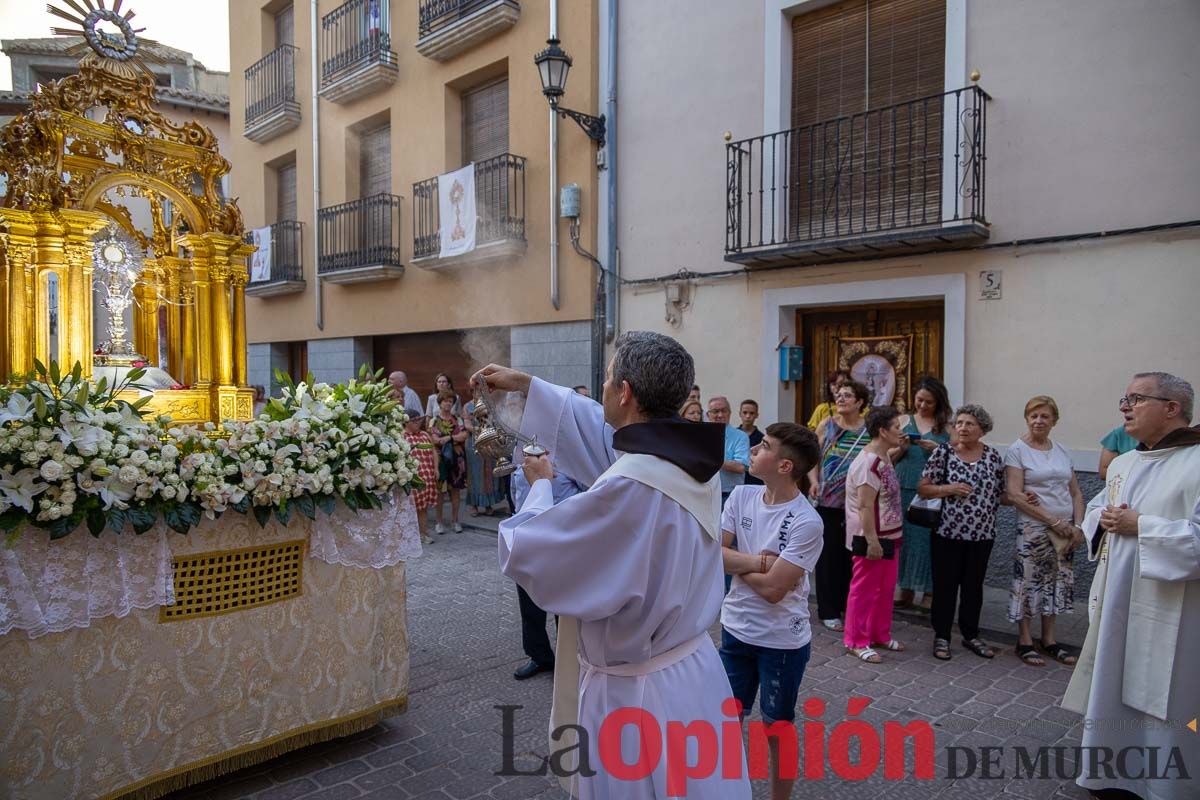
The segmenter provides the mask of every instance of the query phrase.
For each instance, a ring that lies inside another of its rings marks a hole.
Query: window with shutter
[[[294,44],[294,9],[292,5],[289,5],[277,13],[274,18],[275,28],[275,48]]]
[[[361,134],[360,151],[360,197],[366,197],[391,191],[390,124]]]
[[[945,0],[849,0],[793,19],[792,135],[789,143],[790,181],[789,221],[792,238],[813,239],[860,234],[875,229],[918,224],[939,219],[941,180],[942,93],[944,89]]]
[[[276,221],[298,221],[297,201],[296,165],[293,161],[292,163],[278,167],[276,174],[277,196],[277,208]]]
[[[464,92],[462,98],[463,140],[463,163],[473,163],[496,157],[508,152],[508,80],[504,79]]]

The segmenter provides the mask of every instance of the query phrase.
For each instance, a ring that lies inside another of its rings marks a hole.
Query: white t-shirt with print
[[[764,501],[765,486],[736,486],[724,506],[721,529],[736,534],[738,552],[756,554],[766,550],[806,570],[801,582],[777,604],[768,603],[737,575],[733,576],[730,590],[722,603],[721,625],[743,643],[778,649],[798,649],[811,641],[808,603],[809,577],[821,553],[823,541],[823,523],[803,493],[788,503],[767,506]]]

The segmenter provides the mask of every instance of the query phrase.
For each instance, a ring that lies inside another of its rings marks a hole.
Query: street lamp
[[[605,142],[606,127],[604,114],[597,117],[560,107],[558,102],[564,93],[566,83],[572,60],[568,54],[559,47],[559,40],[551,37],[547,42],[548,47],[535,56],[534,62],[539,71],[543,93],[553,110],[561,116],[573,119],[598,146],[603,147]]]

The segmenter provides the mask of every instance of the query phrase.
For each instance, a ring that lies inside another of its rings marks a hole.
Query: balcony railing
[[[518,0],[421,0],[419,6],[417,50],[427,57],[444,61],[514,26],[521,15]]]
[[[986,92],[975,86],[732,143],[726,146],[727,188],[726,259],[744,263],[812,256],[879,250],[886,241],[909,249],[914,243],[947,245],[986,237],[985,194]]]
[[[400,243],[400,213],[401,197],[389,194],[378,194],[319,210],[320,249],[318,267],[321,277],[332,280],[371,280],[398,276],[403,271]]]
[[[390,0],[350,0],[322,17],[322,45],[321,80],[322,94],[332,100],[343,102],[395,81],[397,73],[397,56],[393,50],[390,32]]]
[[[281,45],[245,70],[246,94],[245,121],[247,132],[274,115],[282,114],[294,109],[298,113],[295,86],[295,68],[297,49],[290,45]]]
[[[302,253],[302,223],[297,221],[280,221],[269,226],[271,237],[269,275],[265,279],[251,280],[248,284],[248,289],[275,283],[303,282]],[[247,243],[252,241],[251,235],[247,233]]]
[[[503,242],[523,245],[525,241],[525,158],[506,153],[496,157],[475,163],[476,227],[476,249]],[[440,222],[438,192],[438,177],[413,184],[413,203],[414,259],[438,257],[440,250]]]

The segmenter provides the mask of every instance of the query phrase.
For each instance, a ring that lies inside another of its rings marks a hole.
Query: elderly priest
[[[1163,372],[1136,374],[1119,403],[1126,432],[1141,443],[1137,449],[1118,456],[1110,465],[1104,490],[1090,502],[1083,527],[1090,544],[1089,556],[1098,562],[1089,601],[1090,628],[1062,705],[1085,715],[1078,784],[1102,799],[1139,797],[1145,800],[1179,800],[1200,797],[1200,736],[1187,728],[1200,710],[1200,513],[1200,431],[1189,427],[1195,395],[1187,381]]]

